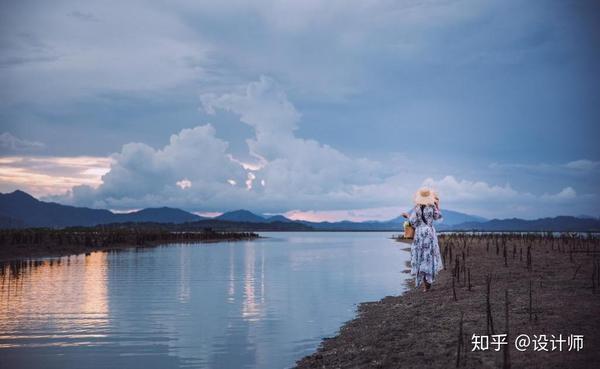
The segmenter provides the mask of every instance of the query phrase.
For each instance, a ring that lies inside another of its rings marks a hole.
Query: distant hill
[[[32,227],[64,227],[78,225],[83,225],[87,226],[110,222],[114,220],[115,214],[107,210],[94,209],[78,207],[68,206],[50,202],[43,202],[22,191],[17,190],[11,193],[5,194],[0,194],[0,215],[11,218],[22,223],[23,226]]]
[[[446,209],[442,210],[443,215],[443,221],[439,224],[444,224],[449,226],[453,226],[459,224],[467,222],[473,222],[478,223],[488,221],[488,219],[478,216],[472,215],[450,210]]]
[[[121,222],[148,222],[171,223],[181,223],[209,219],[176,208],[163,207],[159,208],[147,208],[134,212],[122,214],[115,214],[116,218]]]
[[[221,220],[229,221],[242,222],[259,223],[266,222],[266,219],[262,217],[247,210],[239,209],[241,210],[237,210],[224,213],[221,215],[214,218],[214,219]]]
[[[495,219],[485,222],[469,222],[456,225],[452,227],[455,230],[495,231],[551,231],[558,232],[571,231],[573,232],[600,231],[600,220],[593,218],[581,218],[569,216],[560,216],[551,218],[544,218],[533,220],[525,220],[516,218],[508,219]]]
[[[272,215],[274,216],[266,217],[266,220],[269,222],[283,222],[285,223],[294,222],[294,221],[282,215]]]
[[[488,219],[481,217],[446,209],[442,209],[443,219],[442,221],[438,223],[441,227],[443,225],[444,228],[448,228],[455,225],[463,223],[472,222],[484,222],[488,220]],[[390,220],[386,223],[403,223],[405,219],[401,216],[400,216]]]
[[[41,227],[92,226],[102,224],[125,222],[145,222],[178,223],[201,220],[205,218],[178,209],[168,208],[151,208],[125,214],[116,214],[106,210],[69,206],[51,202],[40,201],[25,192],[19,190],[6,194],[0,194],[0,228]]]

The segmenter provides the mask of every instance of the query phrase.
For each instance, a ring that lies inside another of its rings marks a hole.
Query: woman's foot
[[[430,291],[431,287],[431,284],[427,282],[425,282],[425,292],[426,292]]]
[[[423,278],[423,290],[424,292],[428,292],[430,290],[431,286],[431,284],[427,282],[426,278],[424,276]]]

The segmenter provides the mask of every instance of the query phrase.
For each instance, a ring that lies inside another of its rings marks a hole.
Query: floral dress
[[[433,225],[433,221],[443,218],[441,213],[434,205],[422,206],[417,205],[409,220],[410,224],[415,228],[415,233],[413,242],[411,246],[411,273],[415,278],[417,288],[425,277],[427,283],[433,283],[438,272],[443,268],[437,236]]]

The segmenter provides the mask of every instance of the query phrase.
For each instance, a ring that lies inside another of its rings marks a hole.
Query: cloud
[[[496,170],[509,171],[526,171],[540,173],[560,173],[564,174],[586,172],[590,172],[594,171],[600,167],[600,161],[595,161],[587,159],[581,159],[563,163],[556,163],[552,164],[546,163],[526,164],[518,163],[493,163],[489,165],[489,168]]]
[[[77,10],[76,10],[69,12],[67,15],[78,19],[83,21],[92,22],[96,22],[100,21],[94,14]]]
[[[487,14],[493,6],[471,2],[446,2],[432,1],[395,3],[386,1],[301,1],[280,3],[269,0],[248,2],[234,1],[225,5],[212,1],[191,2],[186,0],[174,1],[167,7],[160,1],[104,1],[85,4],[68,0],[48,4],[38,1],[34,8],[18,3],[3,6],[2,26],[0,38],[3,49],[1,63],[9,68],[0,71],[0,82],[19,88],[4,93],[9,102],[77,101],[92,96],[124,91],[130,94],[164,94],[167,89],[191,85],[200,88],[228,85],[265,71],[294,87],[295,91],[309,98],[340,100],[359,93],[370,81],[369,77],[374,69],[370,56],[375,53],[388,64],[397,65],[398,56],[403,62],[438,62],[437,50],[443,46],[443,41],[432,35],[430,21],[435,18],[436,28],[451,29],[464,22]],[[444,63],[457,59],[458,53]],[[22,36],[24,31],[29,35],[26,41]],[[468,50],[468,45],[460,47],[463,52]]]
[[[27,9],[17,4],[3,6],[2,26],[0,34],[1,55],[0,84],[11,87],[0,90],[3,104],[28,103],[41,104],[75,102],[112,93],[145,94],[166,94],[170,88],[185,86],[196,83],[203,75],[208,44],[186,24],[180,16],[164,10],[156,4],[104,2],[88,3],[85,8],[77,9],[80,4],[69,1],[62,1],[49,6],[40,1],[36,6]],[[133,14],[136,22],[130,21]]]
[[[538,195],[524,191],[519,191],[511,187],[508,183],[502,186],[489,184],[483,181],[471,181],[463,179],[459,180],[452,176],[446,176],[439,180],[428,178],[422,184],[431,187],[439,192],[443,206],[452,209],[493,218],[512,217],[523,217],[528,218],[545,216],[591,214],[596,216],[599,203],[598,196],[592,193],[580,194],[571,186],[565,187],[555,193],[545,193]]]
[[[508,184],[503,186],[491,185],[485,182],[481,181],[457,180],[455,177],[448,175],[437,181],[432,178],[427,178],[422,184],[434,189],[445,197],[451,198],[455,202],[466,201],[479,201],[483,200],[490,201],[505,201],[508,199],[513,199],[519,196],[523,196],[527,194],[521,194],[516,191]]]
[[[0,154],[15,153],[23,152],[34,151],[40,150],[45,148],[45,144],[35,141],[30,141],[22,139],[16,137],[10,133],[6,132],[0,134]]]
[[[567,167],[566,168],[578,170],[583,171],[591,171],[596,169],[600,167],[600,161],[595,161],[584,159],[580,159],[582,160],[577,160],[569,162],[563,166]]]
[[[389,173],[381,163],[364,158],[352,158],[329,146],[313,140],[295,137],[295,132],[302,116],[289,101],[285,93],[277,83],[271,78],[263,76],[257,81],[241,87],[234,92],[220,95],[206,94],[201,96],[202,107],[209,113],[214,114],[220,109],[238,114],[240,121],[254,128],[255,136],[247,141],[250,154],[262,160],[260,169],[252,173],[252,181],[265,182],[264,186],[256,188],[261,202],[277,206],[275,201],[285,200],[290,207],[294,201],[297,205],[305,205],[309,203],[314,207],[324,207],[336,204],[340,207],[353,206],[344,202],[357,202],[362,200],[354,196],[360,186],[381,183]]]
[[[241,182],[246,176],[246,171],[238,164],[230,160],[227,155],[228,143],[215,137],[215,128],[209,124],[189,129],[185,129],[171,136],[169,144],[158,150],[143,143],[129,143],[123,146],[121,151],[112,155],[110,171],[102,177],[102,184],[95,189],[79,186],[68,192],[63,201],[75,204],[84,204],[90,206],[116,209],[123,208],[137,208],[146,206],[167,205],[189,208],[193,206],[207,209],[215,206],[228,198],[235,200],[243,190],[229,184],[230,180]]]
[[[284,211],[293,208],[329,209],[327,208],[350,209],[370,204],[384,205],[391,199],[399,200],[402,189],[397,179],[390,175],[394,170],[380,163],[364,158],[352,158],[333,148],[313,140],[300,138],[295,135],[301,116],[276,82],[267,76],[228,93],[202,95],[201,100],[204,109],[215,115],[220,109],[239,115],[240,124],[246,124],[254,130],[254,137],[247,140],[248,153],[257,159],[257,163],[249,164],[236,159],[229,151],[228,143],[217,137],[215,128],[209,124],[182,131],[171,137],[169,144],[158,150],[144,143],[127,143],[119,152],[112,155],[110,171],[102,177],[102,184],[93,190],[82,185],[74,188],[61,200],[69,203],[116,209],[163,205],[180,206],[196,211],[216,211],[247,206],[259,211]]]
[[[541,196],[542,199],[548,201],[560,202],[565,201],[574,200],[577,196],[577,194],[575,190],[571,187],[566,187],[562,189],[562,190],[555,194],[545,194]]]
[[[502,186],[490,184],[484,181],[474,181],[463,179],[456,179],[453,175],[448,175],[438,180],[431,178],[425,179],[422,184],[435,190],[440,196],[442,206],[451,209],[487,217],[501,217],[523,215],[520,213],[526,213],[532,210],[530,206],[524,206],[525,203],[535,202],[535,196],[528,193],[521,193],[511,187],[508,183]]]
[[[190,188],[192,186],[192,182],[190,180],[186,179],[182,179],[182,180],[176,182],[176,184],[179,188],[184,189]]]
[[[268,135],[290,136],[296,128],[301,115],[288,100],[285,93],[272,78],[261,76],[259,80],[237,88],[236,92],[219,95],[212,93],[201,95],[202,106],[207,113],[214,115],[217,109],[222,109],[238,114],[240,121],[247,124],[255,129],[257,136]]]

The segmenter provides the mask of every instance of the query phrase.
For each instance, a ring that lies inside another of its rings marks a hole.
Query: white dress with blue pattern
[[[420,285],[424,277],[428,283],[433,283],[438,273],[443,267],[437,235],[433,226],[433,221],[442,218],[442,214],[435,206],[431,205],[421,207],[418,204],[409,219],[410,224],[415,228],[415,233],[413,242],[411,246],[411,273],[415,278],[416,286]]]

